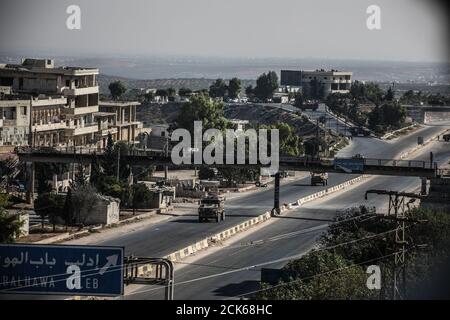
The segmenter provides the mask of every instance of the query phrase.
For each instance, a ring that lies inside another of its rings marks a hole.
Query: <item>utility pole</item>
[[[420,194],[382,190],[367,190],[365,196],[366,201],[368,193],[387,195],[389,196],[388,217],[390,218],[394,215],[393,219],[396,221],[395,236],[393,283],[393,288],[392,296],[393,300],[403,299],[406,293],[406,267],[405,263],[406,251],[406,246],[405,223],[407,219],[407,214],[410,209],[410,205],[417,199],[422,199]],[[406,198],[410,198],[410,200],[406,202]]]
[[[280,214],[280,203],[279,199],[280,193],[280,173],[279,171],[275,174],[274,189],[274,207],[272,211],[272,216],[275,216]]]
[[[168,146],[169,141],[167,137],[166,140],[166,141],[164,149],[165,157],[166,159],[168,156],[168,150],[169,144]],[[167,184],[168,178],[168,166],[166,166],[168,165],[164,166],[164,173],[165,181]]]
[[[434,156],[433,152],[430,152],[430,169],[434,168],[433,167]]]
[[[116,176],[117,180],[120,180],[120,149],[118,146],[117,150],[118,148],[117,157],[117,165]]]

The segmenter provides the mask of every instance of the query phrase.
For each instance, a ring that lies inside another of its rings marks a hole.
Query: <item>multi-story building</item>
[[[100,125],[104,128],[106,135],[108,130],[115,129],[114,131],[110,131],[114,139],[131,143],[139,143],[136,139],[143,128],[142,122],[136,120],[136,107],[140,105],[140,103],[135,101],[100,101],[99,105],[99,114],[104,118],[98,120]],[[105,135],[102,138],[102,144],[105,144]],[[107,128],[104,127],[105,121],[106,118]]]
[[[99,71],[98,69],[70,67],[55,67],[52,59],[23,59],[21,65],[0,65],[0,86],[10,86],[14,92],[21,94],[56,96],[62,96],[66,99],[66,103],[61,110],[60,114],[63,115],[67,125],[64,129],[65,141],[68,145],[83,145],[95,143],[94,135],[97,130],[97,124],[94,120],[94,113],[98,112],[99,90],[97,79]]]
[[[36,146],[44,145],[53,146],[91,146],[104,147],[107,134],[112,133],[116,140],[134,141],[142,124],[136,120],[136,103],[107,103],[101,108],[107,111],[99,112],[99,88],[97,80],[99,70],[95,68],[63,67],[55,67],[53,59],[22,59],[22,64],[0,64],[0,92],[4,106],[11,105],[3,112],[4,123],[9,127],[1,126],[4,134],[11,136],[11,128],[15,128],[18,136],[13,139],[9,137],[8,143],[15,144],[23,144],[27,142]],[[28,101],[18,103],[17,96],[28,95]],[[24,124],[14,117],[28,117],[28,123]],[[19,113],[24,111],[18,107],[28,106],[27,114]],[[16,119],[17,127],[11,122],[12,118]],[[30,133],[29,139],[23,138]]]
[[[30,130],[29,113],[30,115],[31,104],[30,99],[23,98],[9,99],[2,97],[0,100],[0,146],[8,146],[23,145],[28,143],[28,135]]]
[[[333,69],[328,71],[323,69],[315,70],[310,71],[304,70],[281,70],[281,79],[280,84],[283,86],[292,86],[296,87],[300,86],[304,88],[310,86],[311,82],[316,81],[324,86],[325,95],[332,93],[348,93],[351,87],[352,79],[352,72],[347,72],[335,70]]]
[[[71,119],[66,119],[64,112],[64,109],[67,103],[67,99],[62,96],[57,96],[53,97],[43,97],[31,98],[31,113],[30,120],[31,124],[29,145],[34,146],[63,146],[68,145],[66,134],[67,127],[70,127]]]
[[[0,97],[0,145],[9,145],[13,146],[22,145],[50,146],[65,145],[65,140],[64,130],[67,126],[61,111],[67,103],[67,99],[61,96],[57,97],[33,97],[28,95],[14,94],[12,95],[4,95]]]

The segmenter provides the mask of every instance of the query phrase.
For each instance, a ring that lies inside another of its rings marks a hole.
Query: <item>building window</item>
[[[66,85],[64,86],[69,87],[70,87],[70,80],[66,80],[65,84],[66,82]]]

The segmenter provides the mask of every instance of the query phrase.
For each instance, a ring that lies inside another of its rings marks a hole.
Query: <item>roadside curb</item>
[[[193,244],[169,254],[164,257],[174,262],[179,261],[199,251],[207,248],[232,237],[238,233],[245,231],[272,218],[271,213],[268,211],[253,218],[247,220],[203,239]],[[349,187],[364,180],[370,176],[367,175],[362,175],[340,184],[301,198],[294,202],[284,205],[280,207],[282,213],[300,206],[306,203],[331,194]],[[154,270],[153,265],[149,264],[138,267],[138,276],[142,276],[150,273]]]
[[[419,150],[430,143],[431,142],[437,139],[437,137],[449,131],[450,131],[450,129],[445,129],[443,130],[429,138],[430,139],[425,140],[423,144],[415,146],[415,147],[403,153],[399,156],[400,159],[404,159],[405,158],[411,154]]]
[[[391,132],[387,133],[381,137],[379,138],[382,140],[387,140],[392,136],[394,136],[397,132],[401,132],[402,130],[406,130],[412,128],[419,127],[421,126],[417,124],[414,124],[407,126],[400,129],[395,130]]]
[[[123,224],[127,224],[128,223],[142,220],[158,214],[163,213],[162,208],[157,210],[153,210],[146,213],[121,220],[116,223],[113,223],[109,225],[98,225],[87,228],[77,232],[71,233],[67,232],[31,243],[38,244],[51,244],[63,241],[71,240],[78,237],[83,236],[89,235],[93,231],[98,231],[104,229],[109,229],[117,227]]]

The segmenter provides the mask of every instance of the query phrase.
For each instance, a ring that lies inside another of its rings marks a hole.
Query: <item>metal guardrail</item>
[[[412,160],[408,160],[386,159],[364,159],[364,165],[377,166],[387,166],[398,167],[421,168],[434,168],[436,164],[437,163],[431,163],[430,161]]]

